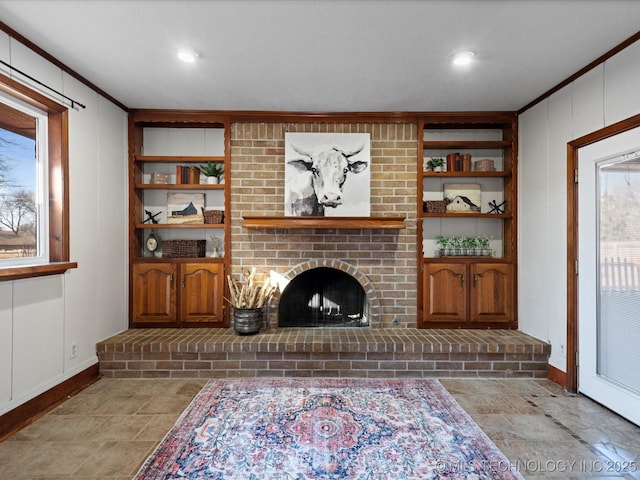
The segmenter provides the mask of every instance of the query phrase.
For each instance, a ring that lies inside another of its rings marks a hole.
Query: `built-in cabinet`
[[[150,327],[229,326],[228,314],[224,304],[225,275],[230,263],[229,194],[229,118],[205,112],[158,110],[135,110],[130,113],[129,124],[130,221],[129,230],[130,290],[130,326],[135,327]],[[217,164],[222,171],[213,184],[205,174],[207,164]]]
[[[418,253],[420,259],[418,281],[418,325],[424,328],[516,328],[516,290],[517,228],[516,209],[517,126],[515,113],[435,113],[422,116],[419,123],[418,196]]]
[[[160,323],[167,324],[197,322],[214,323],[223,323],[224,268],[220,263],[159,263],[134,263],[132,271],[133,298],[132,307],[132,317],[136,323]]]
[[[478,263],[467,261],[458,263],[430,262],[424,263],[423,284],[424,291],[423,300],[424,315],[426,322],[435,324],[451,322],[458,322],[462,324],[493,322],[510,322],[514,319],[513,296],[512,291],[514,283],[512,265],[504,263]]]

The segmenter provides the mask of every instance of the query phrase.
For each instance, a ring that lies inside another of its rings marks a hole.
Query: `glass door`
[[[604,405],[635,423],[640,425],[640,151],[621,154],[614,157],[597,158],[598,148],[580,154],[579,212],[579,391]]]

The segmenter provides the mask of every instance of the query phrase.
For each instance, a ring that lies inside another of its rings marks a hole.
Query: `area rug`
[[[523,479],[520,474],[512,470],[507,459],[436,380],[296,379],[226,379],[210,381],[194,399],[156,450],[144,463],[134,480],[186,479],[247,480],[331,480],[474,479]]]

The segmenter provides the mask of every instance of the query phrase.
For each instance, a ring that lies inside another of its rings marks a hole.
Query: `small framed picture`
[[[481,188],[480,184],[444,184],[444,197],[446,205],[446,213],[480,213],[481,209]]]
[[[202,193],[183,193],[169,192],[167,195],[167,222],[170,224],[203,224],[204,220],[203,211],[205,203],[205,195]]]

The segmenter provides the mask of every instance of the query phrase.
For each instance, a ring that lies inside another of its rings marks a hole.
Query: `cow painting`
[[[287,138],[290,155],[286,160],[287,175],[285,193],[285,214],[292,216],[325,216],[330,209],[340,215],[369,215],[368,211],[352,213],[345,207],[349,197],[361,200],[366,198],[366,207],[368,210],[369,187],[363,188],[363,183],[349,182],[349,177],[365,172],[369,166],[368,149],[368,141],[355,142],[350,138],[352,147],[347,147],[347,143],[319,144],[302,146],[293,139]],[[348,192],[351,187],[356,190]],[[333,138],[343,141],[347,139]]]

